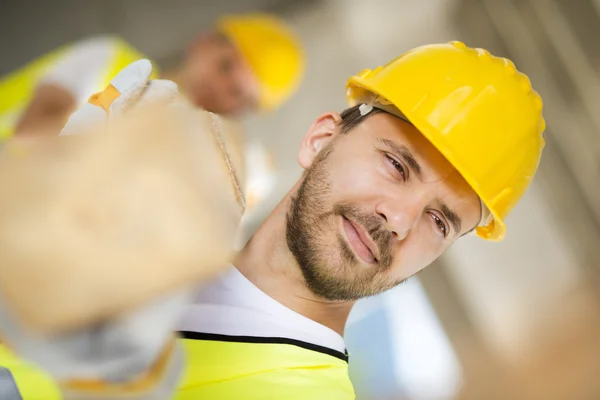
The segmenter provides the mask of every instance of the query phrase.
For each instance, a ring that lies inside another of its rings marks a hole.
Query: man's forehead
[[[384,136],[392,140],[405,141],[409,139],[409,136],[422,136],[415,126],[409,122],[386,112],[382,112],[372,115],[367,115],[363,117],[362,125],[368,130],[371,135],[376,136]]]

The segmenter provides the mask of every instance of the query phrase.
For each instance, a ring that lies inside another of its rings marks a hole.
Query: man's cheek
[[[421,251],[415,248],[415,251],[405,249],[398,254],[395,255],[394,263],[397,263],[397,273],[400,275],[401,279],[405,279],[414,276],[438,258],[440,254],[433,250],[427,250],[425,246],[420,246]]]
[[[367,168],[354,168],[352,169],[347,169],[340,174],[338,179],[333,180],[332,188],[333,193],[343,193],[354,196],[357,195],[364,197],[374,193],[380,185],[378,178]]]

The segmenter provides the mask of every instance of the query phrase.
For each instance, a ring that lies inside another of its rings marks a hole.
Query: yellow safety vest
[[[9,349],[0,344],[0,381],[3,386],[3,393],[11,400],[48,400],[61,400],[61,395],[58,387],[47,373],[31,364],[15,356]]]
[[[29,104],[40,80],[48,70],[64,56],[73,45],[71,44],[57,49],[31,62],[24,67],[0,78],[0,141],[11,136],[21,116]],[[118,38],[112,38],[114,49],[111,59],[104,73],[99,85],[94,92],[100,91],[106,87],[114,76],[122,69],[131,63],[145,57],[126,42]]]
[[[352,400],[356,397],[348,375],[348,364],[344,355],[335,351],[302,342],[281,338],[234,337],[220,335],[185,333],[180,340],[185,354],[185,368],[178,387],[171,399],[176,400],[280,400]],[[19,394],[23,400],[62,400],[60,390],[48,375],[26,362],[13,356],[5,349],[0,349],[0,375],[3,368],[10,372],[15,383],[13,392]]]

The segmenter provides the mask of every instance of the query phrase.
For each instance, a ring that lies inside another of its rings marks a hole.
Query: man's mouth
[[[376,248],[375,244],[365,229],[361,225],[342,216],[343,227],[347,241],[354,252],[359,258],[367,264],[373,265],[378,263],[376,256]]]

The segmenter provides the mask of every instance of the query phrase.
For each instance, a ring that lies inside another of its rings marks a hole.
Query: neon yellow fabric
[[[175,400],[210,399],[242,399],[329,400],[347,400],[354,399],[354,392],[348,376],[348,363],[330,355],[288,344],[227,342],[183,339],[188,358],[186,371]]]
[[[346,361],[327,354],[289,344],[227,342],[208,340],[181,339],[186,356],[185,371],[173,400],[226,400],[230,399],[293,400],[351,400],[355,398],[353,388],[348,376],[348,365]],[[24,400],[62,400],[58,389],[52,382],[48,376],[33,366],[16,358],[5,349],[0,349],[0,367],[8,368],[12,372]]]
[[[0,141],[11,136],[21,115],[26,109],[31,100],[39,81],[47,71],[65,55],[73,45],[66,45],[43,56],[31,62],[22,68],[6,76],[0,78]],[[106,69],[100,85],[95,91],[101,91],[119,71],[131,63],[145,57],[121,39],[113,38],[114,51],[113,57]]]
[[[18,358],[9,350],[4,346],[0,344],[0,367],[6,368],[12,373],[21,395],[24,400],[61,400],[60,392],[50,376],[31,364]]]

